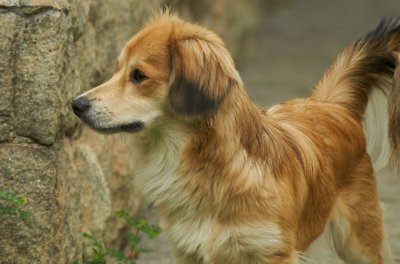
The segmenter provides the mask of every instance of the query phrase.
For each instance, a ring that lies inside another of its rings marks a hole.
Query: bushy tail
[[[319,101],[325,101],[341,105],[348,109],[356,118],[362,120],[366,117],[365,124],[370,152],[375,152],[376,157],[372,154],[372,158],[383,166],[383,161],[388,159],[391,154],[396,160],[400,160],[400,70],[397,65],[400,48],[400,19],[384,19],[375,29],[340,53],[333,65],[329,68],[320,81],[315,86],[312,96]],[[385,116],[379,116],[382,105],[385,109]],[[367,106],[373,113],[366,115]],[[389,137],[392,147],[385,143]],[[381,123],[379,126],[376,122]]]
[[[400,67],[397,67],[394,74],[393,87],[390,93],[388,103],[389,125],[389,134],[393,149],[393,154],[392,158],[396,160],[400,160]],[[399,59],[398,57],[397,55],[397,59]]]

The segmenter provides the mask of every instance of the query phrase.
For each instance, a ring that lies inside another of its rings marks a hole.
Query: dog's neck
[[[211,207],[217,204],[221,206],[230,199],[226,194],[237,194],[245,192],[251,193],[252,188],[258,188],[264,179],[261,175],[252,175],[258,170],[260,154],[266,149],[265,136],[263,125],[262,110],[252,103],[245,91],[242,87],[234,87],[222,103],[216,114],[210,119],[194,123],[181,121],[172,119],[163,123],[161,127],[146,134],[140,143],[142,151],[143,168],[138,172],[137,185],[151,202],[158,207],[162,207],[170,212],[183,209],[170,208],[170,205],[185,207],[185,210],[191,210],[190,200],[200,194],[202,198],[197,197],[193,201],[204,201],[204,210],[210,210],[211,215],[222,209]],[[185,196],[183,190],[188,193]]]
[[[214,129],[214,133],[218,134],[218,138],[226,144],[234,146],[238,151],[244,149],[251,156],[256,152],[258,157],[260,154],[260,146],[265,142],[265,110],[253,103],[243,87],[239,86],[237,87],[233,87],[222,103],[218,112],[211,121]]]
[[[211,204],[227,205],[232,197],[226,194],[238,195],[245,192],[250,193],[246,197],[254,198],[251,193],[254,188],[260,188],[265,182],[260,164],[265,162],[267,147],[265,128],[265,117],[261,108],[253,104],[243,87],[233,87],[220,106],[217,112],[212,119],[203,121],[199,126],[197,130],[185,146],[182,157],[184,161],[182,170],[187,172],[187,182],[191,181],[190,177],[197,177],[195,182],[202,186],[192,186],[193,195],[200,193],[206,197],[205,201],[209,199],[210,205],[206,204],[204,206],[215,212],[222,208],[210,208]],[[201,172],[200,176],[197,172]]]

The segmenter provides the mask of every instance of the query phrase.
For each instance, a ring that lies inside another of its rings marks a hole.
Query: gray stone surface
[[[75,155],[75,166],[80,177],[81,198],[80,201],[81,206],[80,210],[84,213],[81,214],[81,230],[87,233],[91,233],[97,237],[101,236],[106,226],[106,220],[111,214],[111,206],[110,191],[100,164],[94,151],[86,144],[81,144],[76,148]]]
[[[85,191],[82,189],[81,178],[85,177],[85,174],[80,174],[75,164],[74,153],[76,152],[74,142],[67,138],[62,141],[62,148],[57,149],[58,169],[57,180],[54,194],[56,199],[57,209],[55,213],[57,224],[56,232],[53,239],[56,253],[52,263],[70,263],[74,260],[79,259],[82,255],[82,237],[81,235],[83,223],[81,219],[81,214],[86,212],[80,208],[82,208],[81,203],[81,193]]]
[[[56,208],[54,192],[56,183],[57,167],[57,158],[54,151],[48,148],[34,145],[18,144],[2,144],[0,148],[0,189],[14,192],[29,197],[30,203],[23,209],[32,212],[32,218],[25,220],[3,216],[0,216],[0,228],[1,232],[0,241],[0,263],[51,263],[55,255],[55,246],[52,242],[54,238],[56,226],[56,219],[55,214]]]
[[[60,129],[59,118],[59,109],[61,109],[60,95],[63,88],[61,80],[68,36],[67,31],[70,26],[66,14],[63,12],[52,10],[47,10],[34,15],[27,13],[28,18],[19,16],[18,23],[12,48],[13,52],[13,64],[14,68],[13,83],[14,96],[13,101],[13,116],[12,123],[15,129],[16,133],[20,136],[28,137],[35,140],[39,143],[48,145],[53,144]]]
[[[3,76],[0,80],[0,116],[4,117],[9,116],[12,94],[12,81],[13,77],[12,73],[13,69],[9,66],[12,59],[12,49],[13,39],[16,29],[16,21],[17,15],[13,13],[8,13],[0,16],[0,25],[4,25],[2,30],[0,32],[0,39],[2,40],[0,43],[0,50],[3,52],[0,52],[0,75]]]

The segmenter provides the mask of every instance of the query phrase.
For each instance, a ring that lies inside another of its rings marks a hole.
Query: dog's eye
[[[132,71],[130,76],[130,80],[134,83],[139,83],[148,77],[144,75],[140,70],[136,69]]]

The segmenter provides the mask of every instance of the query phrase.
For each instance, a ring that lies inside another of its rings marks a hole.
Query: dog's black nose
[[[90,107],[90,102],[88,98],[84,96],[76,99],[71,103],[71,107],[72,107],[74,113],[79,117],[81,117]]]

